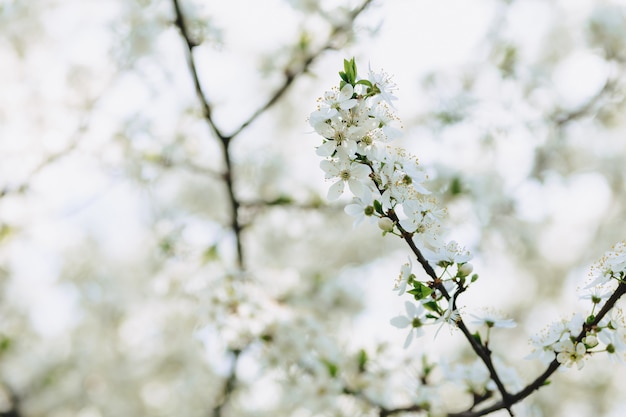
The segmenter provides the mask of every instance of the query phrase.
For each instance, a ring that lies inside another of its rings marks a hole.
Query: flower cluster
[[[400,149],[389,147],[388,143],[399,135],[398,119],[392,110],[396,86],[387,74],[373,72],[370,67],[367,79],[358,79],[354,59],[344,61],[344,71],[340,72],[341,80],[339,87],[327,92],[319,100],[318,108],[310,115],[309,123],[324,139],[322,145],[317,148],[317,154],[325,158],[320,165],[327,179],[333,182],[328,192],[328,199],[334,201],[340,198],[347,188],[355,198],[345,211],[355,217],[355,225],[367,218],[377,219],[379,226],[384,232],[398,234],[406,232],[435,265],[440,260],[451,258],[448,266],[455,262],[464,263],[470,259],[469,254],[458,246],[448,247],[442,239],[441,219],[445,214],[445,209],[440,208],[425,184],[427,176],[418,164],[417,158]]]
[[[598,261],[591,268],[590,276],[593,281],[585,288],[587,292],[580,297],[591,301],[593,306],[590,314],[585,319],[581,314],[574,315],[571,319],[555,322],[548,326],[542,334],[530,339],[535,349],[527,358],[537,358],[547,364],[555,359],[560,363],[568,367],[575,365],[580,369],[584,366],[584,360],[591,354],[605,351],[610,354],[610,358],[623,363],[626,357],[626,324],[621,309],[613,309],[600,320],[596,320],[596,310],[601,303],[609,298],[615,289],[607,289],[615,283],[623,284],[626,273],[626,242],[619,242]]]
[[[600,286],[606,284],[613,279],[618,282],[623,281],[626,274],[626,241],[622,241],[615,245],[611,250],[606,252],[598,262],[592,266],[590,274],[592,281],[587,287],[588,288]]]
[[[394,318],[391,323],[398,327],[411,329],[404,345],[409,345],[414,336],[421,334],[421,326],[428,323],[457,324],[461,316],[455,306],[454,294],[465,290],[468,283],[476,279],[475,275],[467,279],[472,272],[471,255],[467,250],[454,241],[447,243],[443,238],[442,219],[447,211],[439,206],[426,185],[427,175],[420,167],[416,158],[402,149],[389,146],[389,142],[399,135],[398,120],[393,111],[395,85],[387,74],[373,72],[370,67],[367,79],[359,79],[354,59],[345,60],[339,87],[327,92],[319,100],[318,108],[310,115],[309,122],[316,132],[324,138],[316,153],[325,158],[320,164],[327,180],[333,181],[328,192],[328,200],[337,201],[348,189],[353,197],[352,203],[346,206],[345,211],[355,218],[355,226],[367,218],[377,222],[384,234],[394,234],[406,240],[429,276],[429,282],[420,282],[414,273],[411,259],[403,266],[394,287],[398,294],[410,293],[419,305],[406,304],[407,315]],[[436,275],[431,265],[441,268],[440,274]]]
[[[543,385],[547,377],[559,366],[582,368],[586,359],[593,353],[606,352],[613,358],[624,363],[626,356],[626,320],[620,310],[613,307],[618,298],[626,292],[626,242],[619,243],[592,268],[591,282],[582,298],[591,300],[593,308],[587,316],[579,315],[553,323],[542,333],[531,340],[535,350],[528,356],[550,365],[547,370],[524,388],[515,370],[504,365],[491,349],[490,334],[494,328],[513,328],[517,324],[496,311],[486,309],[474,315],[470,326],[466,325],[464,309],[456,307],[458,299],[478,277],[473,271],[471,254],[456,241],[445,241],[442,220],[446,212],[437,202],[428,188],[428,178],[415,157],[400,149],[389,146],[389,142],[399,135],[398,120],[393,111],[395,85],[387,74],[369,71],[367,78],[358,78],[355,61],[345,60],[339,86],[325,93],[309,120],[311,125],[324,139],[316,153],[324,158],[320,164],[327,180],[333,181],[328,192],[328,200],[336,201],[346,194],[352,195],[352,202],[345,207],[345,212],[354,217],[355,226],[367,219],[378,224],[384,235],[391,234],[404,239],[411,249],[412,255],[400,269],[393,288],[399,295],[408,294],[414,299],[404,302],[405,313],[392,318],[389,322],[395,327],[408,330],[403,347],[408,348],[413,340],[424,334],[424,326],[439,325],[436,335],[445,324],[459,328],[477,356],[476,361],[467,365],[443,366],[444,380],[457,382],[472,398],[472,409],[481,402],[501,396],[501,408],[510,409],[511,389],[520,393],[531,392]],[[420,377],[420,393],[429,395],[414,398],[418,410],[433,412],[439,406],[433,394],[439,384],[428,375],[433,367],[424,363],[424,373]],[[429,278],[420,280],[413,269],[416,260]],[[471,324],[478,328],[470,331]]]

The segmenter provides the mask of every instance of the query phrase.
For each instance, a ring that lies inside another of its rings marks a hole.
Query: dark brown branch
[[[448,417],[479,417],[489,414],[521,401],[529,396],[535,391],[545,385],[549,377],[562,365],[555,359],[550,363],[545,371],[519,392],[510,396],[510,403],[506,404],[504,400],[499,401],[491,406],[479,411],[473,412],[468,412],[449,414]],[[591,323],[585,324],[583,328],[576,338],[576,342],[581,342],[586,335],[588,331],[595,327],[610,311],[616,303],[626,292],[626,284],[620,283],[615,291],[607,301]]]
[[[487,368],[503,399],[504,404],[506,404],[505,408],[513,415],[509,407],[513,404],[511,401],[511,396],[506,389],[499,376],[495,368],[491,359],[491,351],[486,347],[482,345],[474,338],[462,319],[463,318],[459,318],[456,323],[457,326],[462,332],[476,354],[483,362]],[[393,210],[389,210],[388,214],[389,218],[393,220],[402,237],[409,246],[419,262],[436,287],[449,302],[453,302],[452,308],[456,310],[456,299],[450,296],[438,277],[432,267],[415,244],[412,237],[413,235],[402,228],[399,222],[399,219]],[[464,291],[461,287],[458,291]]]

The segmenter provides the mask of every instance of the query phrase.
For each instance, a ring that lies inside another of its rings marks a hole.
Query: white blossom
[[[413,302],[406,301],[405,304],[406,315],[400,315],[395,317],[390,320],[391,324],[396,327],[402,329],[410,327],[409,333],[405,339],[404,348],[407,348],[411,343],[414,337],[418,337],[422,335],[423,331],[422,327],[425,319],[424,317],[425,311],[424,307],[420,303],[416,306]]]

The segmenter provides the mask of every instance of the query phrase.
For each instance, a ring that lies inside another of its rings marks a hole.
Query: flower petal
[[[411,323],[411,322],[408,317],[404,316],[395,316],[397,317],[393,317],[390,321],[390,324],[394,326],[395,327],[402,329],[408,327]]]
[[[334,201],[338,200],[343,193],[344,189],[344,181],[340,180],[336,182],[328,189],[327,199],[330,201]]]

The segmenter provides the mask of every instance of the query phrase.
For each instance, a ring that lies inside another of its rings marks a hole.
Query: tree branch
[[[544,386],[549,377],[562,365],[555,359],[548,365],[546,370],[519,392],[510,396],[509,400],[509,404],[502,400],[482,410],[474,412],[466,412],[449,414],[448,417],[478,417],[486,415],[514,404],[518,403],[529,396],[536,390]],[[576,338],[576,342],[581,342],[586,335],[588,331],[595,327],[606,315],[613,308],[616,303],[626,292],[626,284],[620,283],[616,289],[592,322],[584,325],[583,328]]]
[[[222,176],[225,181],[231,207],[231,228],[235,236],[237,260],[237,265],[241,270],[245,270],[245,260],[242,239],[242,231],[243,227],[240,221],[240,213],[241,203],[236,195],[234,185],[233,165],[230,146],[233,139],[282,98],[292,85],[296,78],[307,72],[312,63],[327,50],[332,49],[334,40],[341,34],[350,30],[357,16],[370,4],[372,0],[366,0],[357,8],[350,13],[350,19],[342,25],[334,26],[326,43],[319,49],[306,57],[301,67],[295,71],[286,70],[284,82],[265,103],[253,113],[236,129],[229,135],[225,134],[217,125],[213,117],[213,109],[201,85],[194,56],[194,49],[199,45],[191,36],[179,0],[172,0],[175,17],[174,23],[178,28],[186,46],[185,50],[186,60],[193,82],[196,95],[201,107],[203,116],[213,134],[217,137],[221,145],[222,156],[226,166]],[[236,386],[236,369],[241,350],[231,349],[233,360],[231,372],[225,384],[220,402],[213,410],[213,417],[221,417],[223,409]]]

